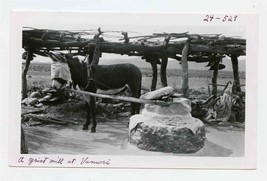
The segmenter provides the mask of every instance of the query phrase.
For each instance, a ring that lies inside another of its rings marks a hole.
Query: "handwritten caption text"
[[[87,166],[98,165],[107,166],[111,164],[110,159],[104,160],[97,160],[91,159],[88,157],[79,158],[74,158],[68,159],[61,157],[51,158],[47,156],[48,157],[28,157],[30,158],[21,157],[18,159],[18,163],[27,165],[32,166],[37,165],[35,166],[48,165],[66,165],[64,164],[71,165],[73,164],[78,165],[89,165]]]

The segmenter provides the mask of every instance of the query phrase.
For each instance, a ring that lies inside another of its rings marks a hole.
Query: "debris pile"
[[[24,105],[29,106],[38,107],[42,107],[45,105],[43,104],[48,104],[50,103],[62,101],[66,99],[67,97],[71,97],[74,95],[70,95],[66,92],[62,90],[62,91],[51,88],[46,88],[40,91],[32,92],[28,98],[23,99],[21,103]]]
[[[245,93],[240,93],[238,94],[233,92],[229,82],[225,87],[221,95],[217,97],[213,96],[210,97],[206,100],[200,100],[196,99],[191,102],[192,108],[192,115],[202,120],[206,123],[211,124],[225,125],[227,126],[232,124],[232,126],[244,127],[244,124],[243,126],[238,123],[243,123],[245,120]]]

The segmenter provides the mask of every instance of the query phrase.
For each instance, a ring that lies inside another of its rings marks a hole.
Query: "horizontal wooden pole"
[[[150,104],[164,106],[168,106],[173,103],[171,102],[167,102],[156,100],[148,100],[140,99],[132,97],[128,97],[112,95],[107,95],[95,93],[79,90],[69,89],[69,91],[80,94],[90,96],[102,98],[113,99],[124,101],[137,103],[144,104]]]
[[[164,46],[162,45],[145,45],[130,43],[125,44],[121,43],[115,43],[105,42],[101,42],[100,44],[100,48],[102,52],[107,52],[105,51],[113,52],[111,51],[119,52],[117,51],[127,52],[136,51],[141,52],[139,51],[151,52],[160,51],[164,49]],[[89,45],[94,46],[94,43],[89,43]]]
[[[205,52],[212,53],[227,54],[244,55],[246,54],[245,49],[242,47],[235,47],[220,46],[218,45],[214,46],[204,45],[194,45],[190,44],[190,51],[191,53],[196,52]]]
[[[23,43],[25,43],[36,46],[41,47],[53,48],[56,47],[83,47],[85,46],[90,42],[94,40],[90,40],[81,42],[76,41],[62,42],[55,40],[42,40],[37,38],[33,38],[31,37],[24,41],[27,41]]]
[[[141,53],[146,54],[144,53],[160,52],[165,51],[168,55],[172,55],[181,54],[185,43],[185,41],[171,42],[167,46],[161,45],[157,45],[152,43],[144,44],[145,45],[134,43],[126,43],[128,44],[123,43],[111,42],[104,41],[99,43],[99,47],[101,52],[108,53],[125,54],[129,54],[133,52]],[[78,41],[62,42],[55,40],[43,40],[36,38],[31,38],[24,39],[24,44],[28,44],[32,45],[37,48],[46,47],[47,49],[56,48],[67,50],[71,47],[72,48],[82,48],[88,46],[93,49],[95,45],[95,40],[91,40],[79,42]],[[244,45],[227,44],[223,45],[210,45],[204,44],[190,43],[189,47],[190,50],[190,54],[194,54],[194,52],[200,52],[215,53],[226,54],[237,55],[237,56],[246,54]]]
[[[158,52],[166,50],[167,54],[181,54],[184,45],[184,41],[180,41],[182,42],[169,44],[167,46],[159,45],[155,45],[151,44],[145,45],[129,43],[128,44],[104,42],[100,43],[100,50],[103,52],[113,53],[112,52],[118,53],[118,52],[122,53],[127,54],[127,52],[131,52],[134,51],[147,53],[148,52]],[[233,44],[233,46],[225,45],[227,46],[223,46],[215,45],[217,46],[204,45],[190,44],[190,53],[199,52],[215,53],[226,54],[230,54],[245,55],[245,47],[241,46],[237,46],[236,48]],[[93,43],[89,43],[90,47],[95,45]]]

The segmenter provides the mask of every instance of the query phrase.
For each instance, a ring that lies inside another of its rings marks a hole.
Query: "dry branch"
[[[29,114],[27,115],[23,115],[29,119],[30,118],[31,118],[36,121],[38,121],[46,123],[52,123],[62,125],[66,125],[69,123],[61,120],[59,121],[60,120],[56,120],[50,119],[50,118],[46,116],[38,115]]]
[[[78,125],[78,122],[71,121],[67,120],[62,120],[57,118],[49,117],[48,118],[56,121],[70,123],[76,125]]]
[[[186,32],[182,33],[154,33],[153,35],[161,37],[169,36],[168,35],[172,37],[181,38],[188,37],[188,33],[190,32]]]
[[[34,110],[24,111],[22,110],[21,116],[23,116],[27,114],[40,113],[46,110],[44,109],[38,109]]]
[[[62,125],[66,125],[70,123],[73,124],[77,125],[79,123],[75,122],[66,120],[63,120],[58,118],[54,118],[54,117],[39,115],[30,114],[26,115],[22,115],[28,118],[32,118],[38,121],[45,122],[46,122]]]

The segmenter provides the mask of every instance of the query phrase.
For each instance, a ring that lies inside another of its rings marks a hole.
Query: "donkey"
[[[122,87],[128,86],[132,97],[139,98],[141,93],[141,86],[142,76],[141,72],[139,68],[131,64],[123,64],[103,65],[99,65],[95,64],[91,65],[88,72],[87,66],[84,62],[80,62],[78,58],[74,58],[71,56],[66,56],[67,62],[70,69],[71,76],[73,83],[74,88],[76,89],[76,84],[81,89],[85,91],[96,93],[97,89],[106,90],[124,88]],[[86,100],[87,114],[87,118],[85,123],[83,126],[83,130],[87,130],[90,123],[91,117],[92,114],[92,125],[91,132],[95,132],[97,124],[96,119],[96,108],[95,97],[91,96],[85,99]],[[138,114],[140,111],[140,104],[136,103],[131,103],[131,115]]]

